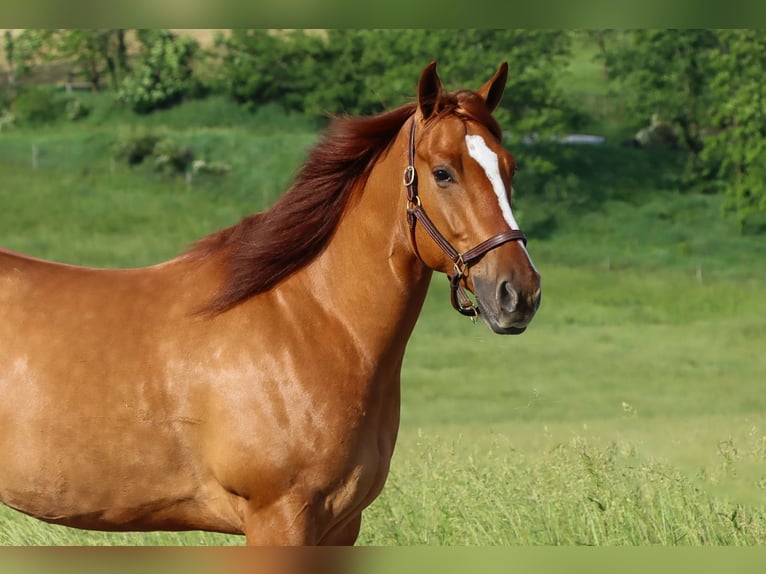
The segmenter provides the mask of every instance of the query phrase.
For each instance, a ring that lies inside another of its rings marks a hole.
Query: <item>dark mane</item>
[[[214,253],[223,254],[226,275],[222,285],[202,312],[222,312],[257,294],[266,292],[293,273],[308,264],[322,252],[329,242],[349,201],[352,190],[366,179],[372,167],[388,147],[404,124],[415,112],[416,104],[409,104],[382,114],[369,117],[344,117],[335,119],[309,154],[290,189],[267,211],[248,216],[238,223],[201,239],[186,254],[192,257],[204,257]],[[469,91],[443,94],[426,129],[448,114],[483,123],[496,137],[501,138],[500,128],[480,97]]]
[[[223,285],[204,311],[216,313],[224,311],[257,294],[267,291],[318,256],[326,246],[337,226],[354,187],[368,176],[370,170],[382,153],[386,150],[408,118],[414,113],[415,106],[410,104],[376,116],[336,118],[310,152],[290,189],[267,211],[248,216],[238,223],[201,239],[187,254],[191,256],[203,256],[224,251],[226,277]]]

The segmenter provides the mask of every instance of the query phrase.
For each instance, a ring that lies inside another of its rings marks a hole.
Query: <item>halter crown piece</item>
[[[509,230],[493,236],[474,247],[462,253],[458,252],[439,231],[430,219],[423,208],[418,194],[417,179],[417,173],[414,165],[415,153],[415,118],[413,117],[410,129],[408,157],[408,164],[404,173],[404,184],[407,190],[407,219],[410,230],[412,244],[416,252],[415,229],[418,221],[428,234],[453,263],[453,271],[448,275],[450,283],[450,299],[453,307],[464,316],[475,317],[479,315],[479,309],[468,296],[462,282],[467,275],[470,267],[489,251],[509,241],[521,240],[525,246],[527,241],[524,233],[520,230]]]

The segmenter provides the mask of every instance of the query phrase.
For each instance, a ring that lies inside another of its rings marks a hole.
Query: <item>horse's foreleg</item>
[[[317,544],[315,519],[309,502],[285,498],[265,508],[249,508],[245,521],[245,534],[248,546],[308,546]]]
[[[321,539],[320,544],[324,545],[341,546],[353,546],[358,537],[361,525],[362,515],[358,513],[349,518],[347,521],[334,528]]]
[[[319,531],[313,510],[308,502],[299,503],[295,501],[283,500],[264,509],[258,509],[249,513],[245,522],[245,532],[248,546],[312,546],[316,545],[349,546],[354,544],[357,539],[361,525],[361,513],[356,514],[334,527],[323,535]]]

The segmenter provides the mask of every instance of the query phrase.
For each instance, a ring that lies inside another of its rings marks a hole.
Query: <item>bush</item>
[[[17,120],[21,123],[29,125],[41,125],[54,122],[64,116],[66,108],[66,99],[52,89],[33,86],[23,90],[14,101],[13,107]]]
[[[83,103],[82,101],[76,98],[71,98],[66,102],[65,109],[66,117],[71,121],[76,121],[85,118],[90,114],[91,108]]]
[[[204,173],[214,173],[220,175],[228,172],[227,164],[220,162],[207,162],[200,160],[195,161],[193,151],[186,145],[170,137],[164,137],[151,133],[137,133],[117,143],[114,152],[116,158],[125,161],[132,166],[140,164],[151,157],[154,171],[167,175],[181,174],[190,171]]]
[[[13,99],[12,95],[13,91],[10,87],[5,84],[0,84],[0,109],[6,108],[10,106]]]
[[[154,157],[154,170],[168,175],[179,173],[185,173],[192,162],[194,158],[193,153],[190,148],[172,139],[166,138],[158,141],[154,147],[152,153]]]
[[[16,122],[16,118],[14,114],[8,110],[2,110],[0,113],[0,134],[4,131],[8,131],[14,127]]]
[[[190,37],[177,37],[167,30],[148,30],[139,35],[142,47],[137,60],[130,73],[123,81],[118,94],[118,100],[126,104],[135,112],[143,114],[178,104],[186,97],[197,95],[201,88],[193,73],[191,63],[198,50],[198,43]]]
[[[160,139],[158,135],[141,133],[143,134],[135,135],[117,143],[115,147],[115,158],[125,160],[130,166],[142,163],[146,158],[152,154],[156,145]]]

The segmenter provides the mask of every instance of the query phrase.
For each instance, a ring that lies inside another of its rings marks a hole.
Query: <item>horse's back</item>
[[[0,314],[4,319],[3,323],[7,323],[10,319],[11,310],[17,310],[30,286],[34,284],[35,275],[49,267],[57,268],[58,264],[30,257],[4,248],[0,248]]]
[[[92,365],[110,358],[109,345],[138,336],[137,325],[143,332],[150,328],[145,318],[135,312],[141,306],[150,304],[149,290],[150,273],[138,271],[95,269],[46,261],[8,251],[0,251],[0,310],[3,320],[0,324],[0,365],[8,365],[9,358],[18,360],[26,356],[29,360],[55,356],[57,363],[70,370],[74,361],[87,362]],[[80,353],[99,352],[100,358],[87,361]]]

